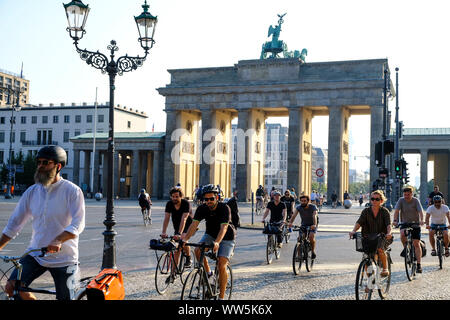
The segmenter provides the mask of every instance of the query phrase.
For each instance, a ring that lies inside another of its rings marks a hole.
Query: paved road
[[[265,238],[260,229],[251,226],[252,219],[250,205],[243,203],[240,207],[242,224],[247,227],[238,229],[237,246],[232,261],[234,280],[233,299],[265,300],[316,300],[329,299],[349,300],[354,299],[354,280],[361,254],[354,250],[354,241],[348,240],[348,234],[362,209],[356,206],[348,210],[324,208],[324,212],[320,214],[320,231],[317,235],[317,258],[313,271],[308,274],[305,270],[298,276],[294,276],[291,265],[292,253],[294,245],[293,240],[282,248],[281,258],[268,266],[265,260]],[[122,200],[115,202],[117,240],[117,265],[124,273],[126,292],[126,299],[139,300],[151,299],[158,300],[178,299],[182,287],[178,283],[164,296],[157,295],[154,284],[154,272],[156,261],[154,251],[148,249],[149,240],[159,236],[161,229],[165,202],[155,201],[152,208],[153,224],[147,228],[143,226],[136,202]],[[394,261],[390,299],[450,299],[450,293],[447,289],[448,279],[450,275],[450,265],[447,260],[443,270],[437,269],[437,258],[428,256],[423,260],[424,273],[411,283],[406,278],[402,259],[399,255],[400,251],[400,243],[397,235],[392,247]],[[101,267],[105,209],[105,202],[86,200],[86,228],[80,238],[80,259],[83,276],[96,274]],[[5,248],[4,252],[8,254],[18,254],[26,248],[30,235],[29,223],[20,235]],[[0,205],[0,228],[4,226],[18,199],[14,200],[1,200]],[[35,283],[40,286],[49,287],[52,279],[46,276]],[[260,217],[252,217],[256,227],[260,226]],[[199,240],[204,224],[192,241]],[[426,235],[427,248],[431,250]]]

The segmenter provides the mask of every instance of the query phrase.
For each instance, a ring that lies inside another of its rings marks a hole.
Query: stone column
[[[74,157],[73,166],[73,183],[79,186],[80,184],[79,177],[80,179],[80,150],[74,149],[76,150],[73,150]]]
[[[172,134],[177,128],[177,111],[166,111],[167,116],[166,119],[166,125],[165,148],[164,157],[163,161],[164,165],[163,176],[163,192],[164,198],[169,198],[168,194],[170,189],[177,183],[174,182],[175,176],[175,165],[172,160],[172,152],[176,144],[176,141],[172,141]],[[155,171],[154,171],[153,182],[155,181]],[[153,166],[153,170],[155,170],[155,166]],[[152,189],[154,189],[154,183]]]
[[[119,179],[120,190],[119,195],[121,198],[125,198],[126,196],[126,187],[127,167],[127,160],[128,154],[124,152],[122,153],[121,154],[121,162],[120,167],[121,165],[120,172],[120,178],[125,179],[125,181],[123,182],[122,183]]]
[[[87,185],[89,191],[90,181],[90,169],[91,155],[91,151],[87,150],[84,150],[84,166],[83,179],[83,183]]]
[[[328,149],[328,165],[327,188],[327,199],[330,199],[333,191],[335,191],[338,196],[338,200],[343,201],[343,193],[348,187],[348,127],[347,129],[348,112],[342,106],[329,106],[329,126]]]
[[[164,198],[169,197],[169,187],[171,188],[175,185],[172,184],[168,187],[164,186],[164,196],[162,193],[163,190],[160,188],[160,184],[161,170],[160,171],[161,163],[161,151],[157,150],[153,150],[152,162],[153,160],[152,166],[153,174],[152,172],[152,177],[151,196],[153,198]],[[164,182],[166,181],[165,179]]]
[[[139,172],[139,161],[140,163],[139,154],[139,150],[133,150],[132,154],[131,165],[131,174],[132,178],[131,179],[130,194],[130,198],[133,199],[138,197],[139,192],[138,188]]]
[[[420,151],[420,201],[423,206],[428,197],[429,192],[428,187],[428,158],[429,154],[427,149],[424,149]]]
[[[212,165],[211,162],[215,156],[215,150],[211,152],[205,152],[205,149],[210,145],[214,145],[215,141],[214,135],[210,140],[202,140],[202,146],[201,151],[202,157],[202,161],[200,165],[200,185],[204,185],[214,183],[214,178],[211,174],[211,169]],[[201,118],[202,126],[201,135],[203,139],[205,136],[205,132],[211,129],[215,128],[214,123],[214,111],[210,109],[202,110]]]
[[[237,138],[236,170],[236,186],[238,193],[240,201],[248,201],[251,197],[251,193],[249,193],[249,188],[247,176],[249,169],[250,162],[249,153],[249,136],[242,136],[247,131],[249,127],[250,115],[250,110],[239,110],[238,113]]]
[[[148,152],[146,151],[142,151],[140,155],[140,163],[139,182],[139,186],[138,188],[140,192],[140,189],[145,188],[148,193],[148,189],[147,180],[148,160]]]

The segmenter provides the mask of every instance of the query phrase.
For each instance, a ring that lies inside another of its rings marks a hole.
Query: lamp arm
[[[142,66],[144,61],[145,61],[148,54],[148,50],[145,50],[145,56],[141,57],[140,56],[134,57],[130,57],[127,55],[121,57],[117,59],[117,64],[118,74],[122,76],[124,72],[130,72],[137,69],[137,68]]]
[[[74,44],[76,48],[76,51],[80,54],[80,58],[85,61],[88,65],[90,65],[95,68],[101,70],[102,73],[106,73],[106,69],[108,65],[108,58],[103,54],[98,51],[96,52],[89,51],[85,49],[80,49],[78,46],[78,41],[75,41]]]

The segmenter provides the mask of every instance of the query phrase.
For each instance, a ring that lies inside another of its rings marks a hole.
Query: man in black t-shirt
[[[231,210],[227,205],[219,201],[219,189],[214,184],[210,184],[203,187],[202,192],[204,203],[197,208],[192,222],[186,234],[182,235],[181,241],[185,242],[191,238],[202,219],[206,221],[206,231],[200,241],[202,243],[214,245],[213,251],[217,252],[218,260],[217,264],[219,272],[219,285],[220,289],[219,296],[219,300],[223,300],[226,288],[228,275],[227,274],[227,266],[234,251],[235,243],[235,232],[234,227],[231,222]],[[212,272],[205,257],[204,262],[205,269],[210,277]],[[195,253],[198,260],[200,257],[200,249],[196,248]]]
[[[190,215],[190,205],[188,201],[183,198],[183,191],[179,188],[172,188],[169,193],[172,200],[167,202],[165,210],[165,217],[163,223],[161,238],[167,238],[167,233],[166,233],[170,218],[172,218],[172,222],[174,231],[174,240],[179,240],[183,234],[185,234],[192,222],[192,218]],[[185,247],[184,250],[186,257],[185,267],[191,267],[191,260],[189,247]],[[177,251],[175,254],[176,261],[178,261],[179,252]]]
[[[289,190],[286,190],[284,196],[279,200],[284,203],[285,203],[287,211],[287,220],[289,220],[292,214],[294,206],[295,200],[295,199],[291,194]]]
[[[270,214],[270,223],[279,225],[280,229],[286,221],[287,211],[285,203],[281,202],[281,194],[277,189],[273,193],[274,200],[269,202],[266,208],[262,221],[264,224],[266,217]],[[277,245],[280,249],[282,247],[282,233],[277,234]]]
[[[434,196],[438,195],[441,196],[442,200],[442,204],[445,204],[444,197],[444,195],[439,191],[439,187],[437,184],[434,188],[433,192],[430,193],[428,199],[428,204],[429,206],[434,205],[433,200]]]

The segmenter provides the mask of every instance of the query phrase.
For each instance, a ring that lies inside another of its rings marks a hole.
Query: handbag
[[[122,272],[120,270],[108,268],[105,268],[93,279],[89,283],[86,288],[86,292],[88,300],[123,300],[125,296],[125,291],[124,289]]]

